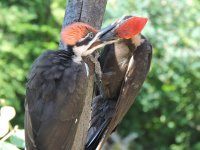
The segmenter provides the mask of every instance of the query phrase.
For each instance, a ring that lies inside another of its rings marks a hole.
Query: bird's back
[[[86,150],[94,150],[98,145],[106,131],[107,127],[109,124],[112,118],[115,111],[115,107],[117,103],[118,98],[120,91],[128,65],[130,58],[132,55],[132,49],[129,49],[128,45],[126,44],[127,40],[123,40],[123,41],[113,44],[105,46],[105,47],[101,53],[99,60],[101,66],[102,72],[102,79],[100,95],[96,96],[93,100],[92,107],[92,114],[91,118],[90,127],[88,131],[88,133],[86,145]]]
[[[48,51],[43,54],[35,61],[28,77],[27,87],[26,91],[25,114],[25,128],[26,146],[27,150],[70,150],[74,139],[73,131],[76,130],[81,112],[82,112],[83,100],[85,97],[85,90],[84,86],[87,86],[87,77],[84,63],[76,63],[72,61],[70,53],[61,49],[60,51]]]
[[[92,150],[97,148],[97,146],[102,146],[100,142],[104,143],[116,127],[120,122],[131,106],[142,85],[149,70],[151,59],[152,48],[150,43],[145,39],[144,43],[142,43],[137,49],[132,43],[132,47],[126,40],[124,43],[115,43],[116,45],[121,44],[116,47],[114,52],[114,47],[107,47],[107,51],[103,52],[101,56],[100,62],[102,67],[103,77],[105,72],[117,72],[116,74],[112,73],[108,74],[106,79],[102,77],[102,81],[104,96],[98,96],[93,100],[92,109],[92,115],[91,124],[88,133],[88,139],[86,145],[85,150]],[[128,49],[130,53],[124,53],[127,55],[123,55],[116,56],[118,55],[116,51],[123,51],[124,49],[120,47]],[[128,62],[124,64],[122,63],[124,58]],[[133,61],[131,61],[131,57],[133,57]],[[131,67],[128,71],[128,66]],[[113,58],[115,59],[110,59],[110,57]]]
[[[135,48],[133,47],[130,49],[128,45],[129,40],[123,40],[119,42],[117,42],[117,43],[105,46],[99,58],[100,66],[101,64],[102,74],[102,82],[101,86],[103,90],[104,94],[104,97],[109,98],[117,98],[120,91],[121,85],[123,82],[124,77],[128,66],[129,61],[132,55],[132,50]]]

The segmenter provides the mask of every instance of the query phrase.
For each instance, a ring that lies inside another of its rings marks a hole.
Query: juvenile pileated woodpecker
[[[88,80],[88,71],[87,66],[82,59],[82,56],[86,56],[91,54],[98,48],[112,42],[113,36],[111,36],[105,40],[103,39],[117,24],[110,26],[103,30],[99,31],[99,32],[92,27],[84,23],[74,23],[66,27],[62,32],[61,37],[63,42],[66,46],[66,49],[55,51],[48,50],[36,59],[29,74],[28,79],[26,92],[25,113],[25,127],[26,149],[29,150],[71,150],[72,143],[75,137],[71,135],[77,128],[85,97],[87,92],[85,86],[87,86]]]
[[[140,33],[148,20],[145,18],[127,16],[118,21],[122,24],[109,33],[118,36],[125,38],[113,44],[106,46],[103,50],[99,58],[100,63],[102,71],[102,82],[99,88],[98,95],[93,99],[92,108],[92,114],[91,118],[90,127],[88,131],[87,141],[85,146],[85,150],[95,150],[96,148],[99,150],[110,135],[117,126],[121,121],[131,106],[143,83],[149,70],[151,60],[152,50],[152,46]]]

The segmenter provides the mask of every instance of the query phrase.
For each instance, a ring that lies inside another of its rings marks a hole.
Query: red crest
[[[74,22],[76,23],[73,23],[65,27],[61,33],[61,40],[62,40],[64,44],[69,45],[74,45],[89,32],[93,32],[95,33],[98,31],[89,25],[85,23],[78,22]]]
[[[131,38],[136,35],[140,33],[146,24],[148,20],[147,18],[137,17],[133,17],[129,19],[122,24],[117,28],[115,32],[117,33],[118,37],[127,39]]]

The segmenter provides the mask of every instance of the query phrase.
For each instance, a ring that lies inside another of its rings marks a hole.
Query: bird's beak
[[[115,32],[114,32],[118,25],[119,24],[116,23],[112,24],[107,27],[102,29],[99,33],[100,35],[99,34],[99,39],[102,43],[114,40],[118,39],[117,38]]]
[[[99,38],[101,42],[106,42],[119,39],[119,38],[116,33],[116,31],[115,33],[116,29],[128,19],[132,17],[133,16],[124,16],[122,17],[118,20],[112,24],[107,27],[102,29],[100,32],[100,36]]]
[[[110,25],[107,27],[103,29],[98,32],[90,43],[88,50],[81,55],[85,56],[88,55],[92,53],[97,49],[102,47],[108,44],[111,44],[116,42],[121,38],[116,37],[113,31],[116,29],[117,25],[115,22],[114,24]]]
[[[107,42],[111,40],[114,40],[122,38],[123,39],[129,39],[135,36],[136,35],[140,34],[141,30],[142,31],[148,20],[147,18],[134,16],[125,16],[121,18],[113,24],[99,32],[102,32],[102,36],[101,34],[100,39],[103,42]]]
[[[148,19],[147,18],[128,16],[124,16],[117,21],[105,28],[104,28],[97,33],[90,43],[88,50],[85,53],[84,51],[84,55],[87,55],[92,53],[97,49],[102,47],[108,44],[111,44],[116,42],[121,39],[127,39],[131,38],[136,35],[140,33],[144,27]]]

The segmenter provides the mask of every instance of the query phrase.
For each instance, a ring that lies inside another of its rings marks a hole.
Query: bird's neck
[[[82,59],[83,58],[79,55],[77,55],[77,53],[73,50],[75,50],[75,46],[67,46],[66,51],[69,52],[70,56],[71,55],[73,61],[77,63],[81,63]]]
[[[63,49],[61,49],[58,51],[57,52],[59,56],[63,58],[63,60],[66,60],[73,59],[74,55],[73,50],[72,52],[71,48],[67,47]]]
[[[137,47],[141,45],[144,41],[144,38],[143,40],[140,34],[136,35],[135,36],[131,38],[132,43]]]
[[[70,56],[74,56],[75,54],[73,50],[73,46],[67,46],[65,49],[65,50]]]

